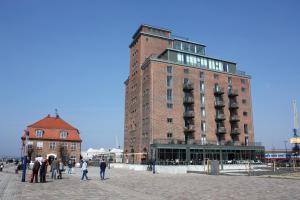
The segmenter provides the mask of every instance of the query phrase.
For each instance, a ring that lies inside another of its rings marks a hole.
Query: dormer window
[[[61,132],[60,133],[60,138],[63,139],[67,138],[68,132],[64,131],[63,131]]]
[[[36,137],[42,137],[44,133],[44,131],[39,129],[37,130],[36,131]]]

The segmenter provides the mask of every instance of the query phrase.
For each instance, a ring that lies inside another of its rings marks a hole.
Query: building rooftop
[[[78,130],[66,122],[61,118],[60,119],[59,115],[55,116],[56,117],[52,117],[49,115],[44,118],[38,121],[33,124],[32,124],[27,127],[36,128],[54,129],[55,129],[76,130]]]

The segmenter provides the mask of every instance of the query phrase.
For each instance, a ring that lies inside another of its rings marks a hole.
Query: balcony
[[[233,97],[238,96],[238,90],[234,89],[229,89],[228,94],[229,97]]]
[[[184,83],[183,86],[183,90],[185,91],[189,91],[193,90],[193,86],[192,83]]]
[[[216,131],[217,134],[226,134],[226,128],[224,127],[218,127]]]
[[[214,94],[217,95],[223,95],[224,93],[224,89],[220,87],[215,87],[214,90]]]
[[[235,115],[230,116],[230,121],[237,122],[235,121],[240,121],[239,116],[235,114]]]
[[[239,135],[241,132],[240,128],[235,128],[231,129],[231,135]]]
[[[183,99],[183,103],[186,104],[193,104],[194,102],[194,98],[192,97],[184,97]]]
[[[185,111],[183,115],[183,117],[188,118],[193,118],[195,115],[194,111]]]
[[[195,127],[192,125],[188,125],[190,126],[184,127],[184,132],[194,132],[195,131]]]
[[[221,100],[217,100],[219,101],[215,101],[215,107],[224,107],[225,105],[223,101]]]
[[[221,121],[225,120],[225,115],[223,114],[217,114],[215,119],[217,120],[215,121]]]
[[[229,108],[232,109],[238,109],[239,107],[238,103],[236,102],[233,102],[229,103]]]

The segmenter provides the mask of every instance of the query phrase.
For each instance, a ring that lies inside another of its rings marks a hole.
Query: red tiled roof
[[[29,139],[52,140],[60,140],[77,141],[81,141],[80,136],[78,129],[75,128],[69,124],[59,117],[52,117],[48,115],[48,116],[37,122],[33,124],[28,126],[22,137],[23,141],[25,139],[25,135],[26,131],[29,132]],[[37,137],[36,134],[36,130],[42,130],[43,132],[43,136],[41,137]],[[66,138],[62,138],[61,139],[60,134],[62,131],[66,131],[68,133]]]
[[[28,126],[28,127],[37,128],[54,129],[59,129],[74,130],[78,130],[66,122],[58,116],[56,117],[51,117],[49,114],[48,116],[37,122],[33,124]]]

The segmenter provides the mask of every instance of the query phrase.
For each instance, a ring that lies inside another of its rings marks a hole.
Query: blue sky
[[[82,149],[115,146],[115,136],[119,138],[119,142],[123,147],[124,95],[124,80],[128,77],[129,65],[129,46],[133,32],[143,23],[172,29],[174,35],[184,36],[207,45],[207,55],[238,62],[238,69],[245,71],[252,76],[252,91],[255,139],[270,147],[284,148],[284,143],[292,134],[292,99],[296,99],[300,107],[299,81],[300,77],[300,25],[300,2],[295,0],[279,1],[241,1],[235,0],[221,1],[98,1],[34,1],[0,0],[0,136],[0,154],[20,155],[20,137],[25,127],[49,114],[53,114],[56,107],[62,117],[80,130],[83,141]]]

